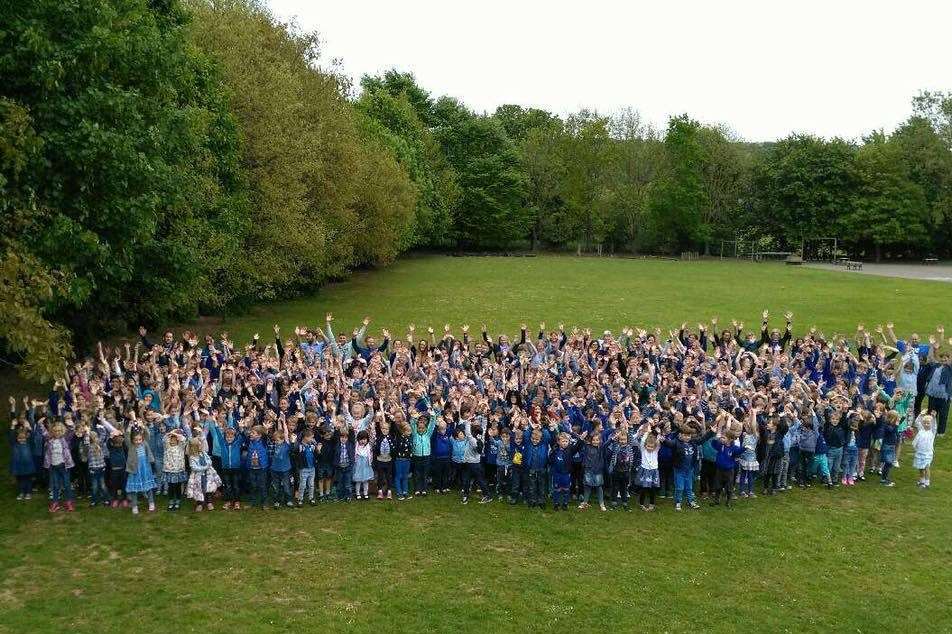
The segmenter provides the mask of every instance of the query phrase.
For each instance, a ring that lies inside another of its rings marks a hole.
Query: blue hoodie
[[[270,469],[273,472],[284,473],[291,470],[291,461],[290,456],[291,446],[288,442],[284,441],[279,443],[272,443],[273,453],[271,460]]]
[[[268,469],[270,464],[268,448],[263,439],[258,437],[258,439],[249,441],[245,461],[246,468],[253,469],[253,456],[257,456],[259,469]]]
[[[744,452],[743,445],[725,444],[716,438],[711,440],[711,445],[717,452],[715,462],[718,469],[728,470],[734,468],[735,464],[735,457]]]
[[[548,463],[549,447],[545,442],[541,441],[538,445],[530,442],[525,445],[525,449],[523,457],[523,466],[530,470],[541,470],[545,469]]]
[[[446,458],[451,456],[453,452],[452,441],[449,430],[447,430],[442,433],[437,430],[432,434],[432,456],[436,458]]]
[[[452,451],[452,461],[455,463],[463,463],[468,443],[467,439],[465,437],[461,440],[454,438],[451,439]]]
[[[222,431],[216,426],[212,426],[212,432],[215,438],[216,447],[220,453],[221,463],[223,469],[237,469],[241,468],[241,450],[244,443],[244,437],[240,432],[236,432],[235,436],[231,443],[227,442]]]

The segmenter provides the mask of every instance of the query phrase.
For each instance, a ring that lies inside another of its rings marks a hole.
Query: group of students
[[[77,493],[92,505],[139,509],[140,496],[154,512],[157,494],[167,496],[168,511],[176,511],[187,497],[197,510],[302,506],[332,501],[408,499],[457,490],[464,505],[477,493],[482,504],[497,499],[543,509],[568,510],[568,506],[630,509],[633,496],[644,511],[653,511],[659,498],[673,498],[674,509],[698,508],[698,496],[715,505],[811,485],[850,486],[872,474],[889,487],[904,444],[910,444],[919,487],[929,487],[935,437],[945,433],[952,390],[952,362],[941,326],[924,344],[916,334],[899,340],[891,324],[869,331],[859,325],[855,337],[826,336],[813,329],[794,340],[790,312],[783,332],[770,328],[766,310],[759,333],[745,330],[741,322],[719,332],[717,321],[667,333],[624,327],[619,335],[541,326],[533,342],[523,324],[518,341],[504,335],[471,339],[465,324],[458,339],[447,324],[439,338],[431,327],[420,337],[412,324],[402,341],[383,329],[381,342],[367,334],[369,319],[351,333],[334,335],[330,313],[323,329],[295,328],[294,337],[283,340],[276,324],[274,344],[262,345],[257,333],[246,347],[235,346],[226,333],[201,340],[189,332],[154,343],[140,327],[140,342],[110,349],[100,345],[96,357],[74,364],[43,401],[11,398],[11,470],[17,481],[17,499],[30,500],[36,485],[49,495],[49,511],[74,511]]]

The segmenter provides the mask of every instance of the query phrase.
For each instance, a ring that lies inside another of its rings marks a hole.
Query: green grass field
[[[909,461],[894,472],[898,485],[890,490],[869,483],[847,490],[814,489],[740,502],[737,509],[676,513],[666,504],[655,513],[545,512],[500,504],[459,506],[455,497],[416,499],[403,504],[372,502],[273,512],[159,513],[134,517],[127,511],[80,508],[76,514],[49,516],[43,499],[17,504],[9,486],[0,500],[0,632],[98,632],[435,631],[595,630],[849,632],[948,631],[952,626],[942,588],[952,585],[951,453],[946,440],[939,440],[931,490],[918,490]],[[270,335],[271,324],[279,323],[287,334],[298,324],[322,324],[325,311],[333,311],[337,328],[352,328],[364,314],[401,337],[408,323],[439,328],[445,322],[515,332],[520,322],[617,329],[624,325],[675,328],[679,323],[738,318],[755,328],[764,307],[777,316],[792,309],[798,333],[814,324],[828,334],[893,320],[898,333],[927,332],[950,317],[952,285],[802,269],[770,264],[548,258],[434,258],[406,259],[383,271],[360,273],[309,298],[260,307],[245,316],[190,325],[200,332],[228,330],[233,336]],[[5,389],[20,389],[7,375]]]

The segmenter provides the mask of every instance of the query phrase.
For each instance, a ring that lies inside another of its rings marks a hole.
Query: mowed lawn
[[[907,449],[893,490],[869,483],[830,492],[822,488],[739,502],[735,511],[716,509],[677,513],[665,502],[657,513],[544,512],[494,503],[462,507],[453,497],[327,505],[289,511],[132,514],[81,506],[76,514],[48,516],[43,499],[15,503],[11,483],[0,498],[0,632],[477,631],[481,632],[538,630],[829,632],[947,631],[952,627],[946,589],[952,586],[952,477],[947,439],[939,440],[931,490],[918,490]],[[289,335],[297,324],[322,325],[325,311],[335,313],[334,327],[350,330],[367,314],[374,332],[385,326],[402,338],[406,327],[468,323],[477,337],[480,323],[514,335],[522,321],[534,332],[540,322],[617,330],[623,325],[671,328],[719,316],[725,326],[735,317],[755,329],[765,307],[780,327],[784,310],[794,311],[797,333],[815,325],[825,333],[852,333],[859,321],[870,327],[893,319],[898,333],[928,332],[942,322],[952,331],[952,285],[748,263],[640,261],[619,259],[430,257],[404,260],[386,270],[360,273],[307,299],[259,307],[242,317],[202,320],[195,329],[246,338],[256,331],[269,341],[273,322]]]

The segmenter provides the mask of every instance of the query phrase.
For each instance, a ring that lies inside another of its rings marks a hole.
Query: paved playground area
[[[809,267],[849,273],[884,276],[947,282],[952,283],[952,262],[947,261],[931,265],[920,264],[874,263],[863,263],[863,270],[853,270],[847,271],[845,267],[831,264],[812,263],[805,265]]]

